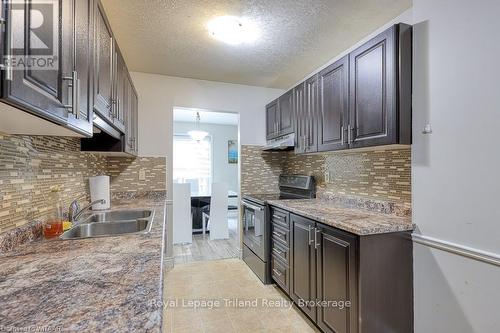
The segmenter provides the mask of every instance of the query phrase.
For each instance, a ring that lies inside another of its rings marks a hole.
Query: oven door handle
[[[251,209],[258,211],[262,211],[264,209],[261,207],[259,207],[255,205],[253,205],[244,201],[241,201],[242,205]]]

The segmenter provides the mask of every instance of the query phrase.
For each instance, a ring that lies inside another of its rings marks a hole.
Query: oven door
[[[266,206],[259,205],[242,199],[243,211],[242,217],[243,221],[243,238],[244,244],[248,246],[260,259],[266,262],[267,240],[268,232],[266,229],[266,221],[265,216]]]

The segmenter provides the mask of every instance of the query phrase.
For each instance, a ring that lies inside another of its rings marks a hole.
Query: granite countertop
[[[35,326],[43,329],[47,332],[58,331],[105,332],[161,332],[162,309],[154,304],[153,300],[162,299],[163,283],[163,231],[165,219],[165,200],[136,199],[113,201],[112,209],[150,208],[156,210],[151,231],[147,234],[136,234],[78,240],[40,240],[25,245],[16,250],[0,256],[0,330],[20,330]]]
[[[373,212],[366,210],[349,207],[340,203],[322,199],[301,199],[297,200],[272,200],[267,202],[271,205],[291,212],[346,231],[360,236],[394,232],[410,231],[414,228],[410,217],[401,217],[388,214]]]

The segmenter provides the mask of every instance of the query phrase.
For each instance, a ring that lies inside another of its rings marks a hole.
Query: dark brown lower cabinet
[[[316,319],[316,307],[311,305],[316,299],[316,251],[314,245],[314,236],[315,222],[310,220],[290,213],[291,230],[292,234],[291,239],[291,262],[292,271],[290,281],[290,296],[313,321]]]
[[[317,244],[316,261],[317,283],[317,299],[323,301],[332,302],[326,306],[319,306],[317,310],[317,325],[325,332],[345,333],[350,332],[356,332],[357,328],[356,293],[356,236],[325,226],[318,226],[315,231]]]
[[[290,212],[290,239],[289,268],[279,256],[273,255],[273,266],[277,272],[272,276],[294,302],[322,331],[330,333],[383,332],[405,333],[413,332],[413,268],[411,232],[401,232],[361,236],[355,235],[294,214]]]

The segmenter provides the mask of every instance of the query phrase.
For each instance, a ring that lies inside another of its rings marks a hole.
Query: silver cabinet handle
[[[350,144],[354,142],[354,140],[352,136],[352,132],[354,132],[354,126],[348,125],[347,126],[347,143]]]
[[[280,256],[283,256],[284,252],[279,250],[275,248],[273,248],[273,252]]]
[[[344,127],[342,124],[341,129],[341,143],[344,144]]]
[[[79,110],[78,109],[78,92],[79,94],[78,87],[78,73],[75,71],[73,71],[73,82],[72,93],[73,113],[76,117],[77,115]]]
[[[273,272],[279,277],[281,277],[283,274],[276,269],[273,269]]]
[[[78,119],[80,116],[80,80],[76,71],[75,70],[76,85],[74,88],[74,96],[75,100],[74,105],[74,113],[76,118]]]
[[[318,249],[321,244],[320,243],[318,240],[318,234],[322,231],[319,229],[315,228],[314,242],[315,244],[314,246],[316,250]]]
[[[282,216],[278,216],[280,215],[273,214],[273,219],[275,219],[283,221],[286,219]]]
[[[242,205],[251,209],[258,211],[262,211],[264,209],[261,207],[259,207],[248,203],[244,201],[241,201]]]
[[[285,235],[285,234],[274,231],[273,230],[273,235],[274,235],[279,238],[283,238]]]
[[[79,100],[78,102],[79,94],[79,82],[78,75],[77,71],[73,71],[72,76],[68,77],[69,76],[62,77],[62,80],[69,81],[71,81],[70,82],[67,87],[72,89],[72,101],[71,105],[65,105],[64,107],[69,110],[71,110],[71,112],[77,119],[79,116]]]
[[[308,236],[309,244],[307,245],[311,246],[315,241],[316,240],[313,240],[311,236],[311,232],[313,229],[313,227],[312,226],[308,226]]]

